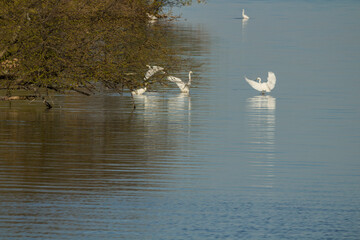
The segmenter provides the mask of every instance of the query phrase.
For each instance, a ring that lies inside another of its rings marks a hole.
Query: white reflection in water
[[[180,114],[186,116],[187,114],[188,118],[191,114],[190,109],[191,111],[191,97],[186,93],[181,93],[177,95],[168,99],[168,111],[171,112],[176,112],[180,111]]]
[[[191,97],[185,93],[181,93],[174,95],[168,95],[164,96],[156,93],[138,96],[134,96],[134,100],[137,107],[136,111],[140,111],[143,106],[143,113],[139,112],[139,116],[143,116],[144,126],[146,129],[146,134],[145,138],[148,136],[156,135],[164,131],[164,127],[169,132],[178,136],[179,137],[172,140],[177,141],[183,141],[182,137],[187,138],[186,142],[190,141],[191,123]]]
[[[188,93],[181,93],[176,96],[169,98],[168,103],[169,121],[174,122],[182,123],[182,127],[188,138],[188,140],[190,136],[191,122],[191,98]]]
[[[248,19],[242,19],[242,30],[244,31],[246,26],[248,22]]]
[[[162,112],[159,110],[165,111],[169,113],[169,117],[176,121],[182,120],[185,115],[187,119],[191,114],[191,97],[186,93],[180,93],[176,95],[164,97],[165,96],[154,94],[156,95],[144,95],[134,96],[134,100],[136,105],[143,105],[144,110],[146,114],[157,113]],[[177,119],[180,117],[182,119]]]
[[[250,138],[251,153],[252,155],[250,164],[254,167],[254,172],[253,176],[255,181],[254,187],[265,187],[269,188],[273,186],[272,180],[274,176],[273,171],[275,160],[275,131],[276,121],[275,117],[276,103],[276,98],[269,96],[261,96],[252,97],[247,99],[248,123],[248,127]]]
[[[242,39],[243,43],[246,39],[245,40],[246,30],[246,26],[248,22],[248,19],[242,19]]]
[[[268,95],[260,95],[258,96],[257,96],[250,98],[247,99],[247,105],[248,109],[249,109],[256,110],[254,109],[261,110],[275,110],[276,108],[276,98],[273,97]],[[274,115],[274,114],[275,113],[271,114]]]

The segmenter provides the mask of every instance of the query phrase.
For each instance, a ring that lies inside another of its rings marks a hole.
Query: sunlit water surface
[[[182,9],[184,20],[173,23],[172,30],[193,35],[193,39],[179,41],[179,47],[186,47],[202,66],[194,68],[194,83],[189,96],[181,94],[175,86],[134,98],[137,109],[133,111],[130,95],[66,96],[53,97],[57,107],[48,111],[39,103],[0,103],[0,239],[360,239],[360,110],[359,106],[360,72],[360,3],[356,1],[225,1],[210,1],[204,6]],[[261,96],[244,81],[244,75],[254,79],[259,76],[266,80],[267,71],[274,71],[278,79],[276,89],[269,95]],[[239,19],[243,7],[251,18],[246,23]],[[181,77],[186,78],[188,69],[184,69]]]

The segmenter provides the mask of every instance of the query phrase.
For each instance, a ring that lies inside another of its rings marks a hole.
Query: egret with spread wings
[[[167,79],[172,82],[176,83],[179,88],[181,92],[185,93],[189,93],[190,92],[191,80],[191,74],[194,72],[190,71],[189,74],[189,79],[188,83],[184,83],[181,79],[173,76],[168,76]]]
[[[144,81],[145,83],[145,87],[133,90],[131,93],[133,95],[141,95],[146,92],[148,83],[147,80],[156,73],[160,71],[160,72],[165,73],[163,72],[164,68],[162,67],[156,66],[152,66],[148,65],[146,66],[150,69],[145,73]]]
[[[276,82],[276,77],[274,73],[272,72],[268,72],[268,75],[267,82],[261,82],[261,78],[259,77],[256,79],[257,81],[252,80],[248,79],[245,75],[245,80],[255,89],[259,91],[263,94],[265,94],[265,92],[270,92],[274,89]]]

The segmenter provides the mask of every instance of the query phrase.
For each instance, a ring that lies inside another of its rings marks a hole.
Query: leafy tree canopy
[[[0,0],[0,88],[7,89],[9,96],[13,89],[19,89],[36,90],[42,88],[60,91],[67,90],[73,90],[88,94],[96,91],[99,84],[115,90],[127,89],[132,90],[144,85],[144,74],[147,68],[146,64],[155,64],[164,66],[169,69],[178,67],[182,64],[181,53],[170,47],[171,32],[165,30],[159,26],[149,24],[147,13],[161,17],[165,9],[173,7],[192,4],[191,0],[66,0]],[[161,82],[161,79],[156,79],[150,83]]]

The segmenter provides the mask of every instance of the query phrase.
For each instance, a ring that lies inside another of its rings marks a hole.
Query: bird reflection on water
[[[141,112],[139,112],[139,116],[142,116],[145,122],[144,126],[148,126],[148,131],[152,132],[163,131],[164,126],[168,126],[166,128],[171,130],[179,134],[183,134],[190,135],[191,125],[191,97],[186,93],[180,93],[175,95],[171,94],[165,96],[158,93],[151,93],[147,95],[136,96],[134,99],[135,103],[138,107],[137,106],[137,111],[143,111],[143,116]]]
[[[252,155],[250,164],[253,166],[253,174],[254,182],[253,187],[269,188],[273,187],[273,181],[274,175],[273,171],[275,164],[275,142],[276,138],[275,134],[276,120],[275,116],[276,104],[276,98],[268,95],[266,96],[256,96],[247,99],[248,126],[250,138],[249,144],[250,143]]]

